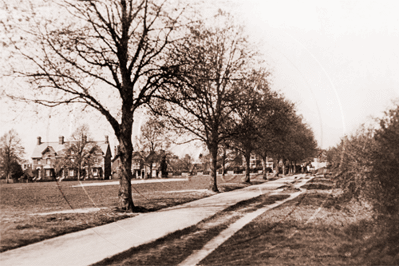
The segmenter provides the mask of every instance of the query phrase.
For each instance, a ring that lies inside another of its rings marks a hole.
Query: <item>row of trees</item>
[[[338,184],[345,190],[345,194],[349,199],[353,198],[365,200],[372,204],[376,212],[382,214],[397,215],[399,211],[399,110],[399,105],[386,112],[384,117],[377,119],[378,124],[369,126],[363,125],[352,135],[344,137],[338,145],[327,150],[327,159],[332,166],[336,168],[339,174],[337,178]]]
[[[29,81],[29,93],[8,93],[10,97],[51,107],[74,104],[91,107],[102,115],[109,123],[118,139],[121,164],[121,178],[119,196],[119,207],[123,210],[134,210],[131,190],[132,132],[135,112],[142,106],[147,106],[159,117],[165,118],[179,132],[187,133],[204,142],[212,157],[211,190],[218,191],[216,175],[217,156],[221,145],[234,147],[243,151],[246,157],[251,150],[264,149],[263,156],[271,154],[285,159],[296,160],[308,155],[315,146],[312,133],[295,113],[293,106],[280,96],[270,91],[267,78],[269,74],[262,66],[260,56],[244,36],[242,27],[237,26],[230,15],[219,10],[215,16],[204,19],[188,5],[180,6],[180,1],[134,0],[102,1],[59,0],[55,3],[46,2],[36,6],[32,4],[26,7],[6,5],[9,17],[1,23],[10,35],[9,42],[5,45],[11,52],[12,62],[27,62],[22,69],[19,64],[11,65],[12,74]],[[37,19],[41,8],[49,8],[62,11],[50,13],[60,15]],[[300,144],[307,139],[307,144]],[[250,144],[243,142],[249,140]]]

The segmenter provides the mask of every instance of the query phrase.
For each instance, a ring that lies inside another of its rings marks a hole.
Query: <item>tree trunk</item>
[[[132,164],[132,157],[133,147],[131,139],[132,133],[132,129],[133,119],[128,122],[122,118],[121,131],[118,137],[119,142],[120,154],[120,159],[121,163],[118,169],[118,175],[120,179],[120,186],[118,194],[118,209],[125,211],[134,211],[134,207],[132,196],[131,180],[132,178],[131,168]]]
[[[244,156],[245,158],[245,176],[243,180],[243,182],[248,183],[250,183],[250,154],[249,152],[245,152]]]
[[[209,189],[214,192],[219,192],[217,185],[217,143],[212,143],[212,144],[208,146],[208,148],[211,154],[211,174],[210,187]]]
[[[275,168],[274,166],[275,170],[275,176],[278,177],[279,175],[279,164],[280,160],[279,159],[275,159]]]
[[[263,173],[263,179],[266,180],[268,179],[267,169],[267,165],[268,157],[266,156],[264,157],[262,157],[262,161]]]
[[[148,178],[152,178],[152,169],[153,165],[152,161],[150,161],[150,165],[149,170],[150,168],[149,176],[146,177]]]
[[[286,166],[285,165],[285,161],[283,158],[282,163],[282,175],[285,176]]]
[[[226,155],[226,150],[227,149],[223,148],[222,163],[222,176],[225,177],[225,171]]]

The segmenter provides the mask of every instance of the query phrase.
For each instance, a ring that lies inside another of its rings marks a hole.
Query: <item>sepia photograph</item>
[[[392,0],[105,0],[0,0],[0,266],[106,265],[399,265],[399,1]]]

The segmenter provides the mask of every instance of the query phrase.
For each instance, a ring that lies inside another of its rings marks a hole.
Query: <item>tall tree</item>
[[[286,100],[283,96],[276,93],[270,93],[268,98],[266,100],[268,104],[266,108],[262,109],[258,119],[261,126],[259,129],[258,136],[255,147],[255,153],[262,158],[263,174],[263,178],[266,179],[267,175],[266,169],[268,158],[273,157],[275,161],[278,161],[279,154],[285,142],[286,136],[289,130],[289,119],[294,111],[294,105],[290,102]]]
[[[13,174],[16,169],[15,164],[19,165],[22,161],[24,154],[24,148],[21,143],[21,140],[17,132],[13,129],[11,129],[0,138],[0,169],[2,173],[6,178],[6,182],[9,183],[9,180]]]
[[[141,126],[141,132],[140,137],[136,139],[138,146],[143,153],[145,157],[145,163],[149,165],[151,175],[152,175],[153,165],[155,159],[160,159],[161,153],[157,157],[156,153],[161,151],[165,151],[169,148],[170,144],[169,134],[165,125],[165,122],[152,116],[146,123]]]
[[[175,38],[182,38],[179,34],[173,35],[180,25],[182,9],[179,9],[175,2],[151,0],[122,0],[108,1],[86,0],[63,0],[59,5],[52,2],[45,2],[53,8],[53,13],[60,14],[62,21],[48,23],[44,20],[40,20],[36,28],[32,27],[22,33],[20,38],[13,37],[14,47],[32,67],[21,69],[16,67],[13,71],[32,82],[30,88],[36,93],[30,98],[21,95],[19,98],[51,107],[67,104],[81,104],[92,108],[100,113],[109,122],[119,142],[121,165],[120,174],[119,209],[130,211],[134,209],[131,190],[132,136],[133,124],[135,111],[141,106],[150,102],[152,96],[166,80],[162,68],[166,63],[163,56]],[[28,33],[30,45],[20,45],[26,38]],[[32,18],[28,23],[33,24]]]
[[[228,127],[231,120],[231,114],[237,101],[237,87],[233,86],[234,81],[244,79],[247,66],[253,58],[253,53],[247,40],[243,37],[242,29],[234,25],[232,18],[220,11],[215,17],[205,22],[199,22],[190,28],[190,37],[176,45],[168,60],[170,64],[168,71],[169,75],[174,78],[168,85],[163,87],[161,98],[169,103],[158,104],[152,108],[160,114],[165,116],[171,120],[173,125],[178,128],[190,133],[206,145],[211,155],[211,174],[210,191],[218,191],[216,174],[218,149],[221,142],[229,137]]]
[[[296,162],[301,161],[307,159],[316,155],[317,143],[314,137],[313,131],[309,128],[307,124],[303,122],[302,117],[297,115],[298,116],[293,117],[293,121],[291,122],[287,139],[287,143],[284,156],[290,163],[291,168],[290,171],[294,174],[296,167]]]
[[[169,148],[170,144],[170,135],[164,121],[157,119],[154,117],[150,117],[146,123],[141,126],[141,131],[140,136],[136,139],[141,150],[148,152],[155,152],[159,150],[165,150]]]
[[[236,105],[233,114],[234,119],[233,120],[234,125],[232,130],[232,134],[230,138],[230,146],[240,152],[245,157],[245,175],[244,182],[250,182],[250,158],[256,148],[256,146],[263,128],[268,124],[265,121],[269,112],[273,112],[270,105],[273,94],[269,89],[267,79],[268,73],[265,71],[259,70],[261,71],[254,71],[245,79],[236,82],[234,85],[240,89],[238,96],[240,103]]]

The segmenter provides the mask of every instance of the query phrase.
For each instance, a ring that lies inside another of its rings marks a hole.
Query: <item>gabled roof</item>
[[[71,141],[67,141],[62,144],[58,142],[44,142],[39,145],[36,145],[33,152],[31,157],[34,158],[42,158],[43,153],[47,148],[51,147],[56,153],[59,156],[63,154],[63,151]],[[105,141],[92,141],[95,143],[99,146],[104,156],[106,154],[110,144]]]
[[[66,143],[62,144],[59,144],[59,142],[44,142],[39,145],[36,145],[33,152],[31,157],[34,158],[42,158],[42,155],[45,150],[49,147],[52,147],[57,154],[58,154],[66,147]]]
[[[106,155],[107,151],[107,150],[109,147],[109,143],[105,141],[94,141],[101,149],[104,155]]]
[[[142,159],[142,154],[141,156],[140,152],[133,152],[132,156],[132,160]]]

